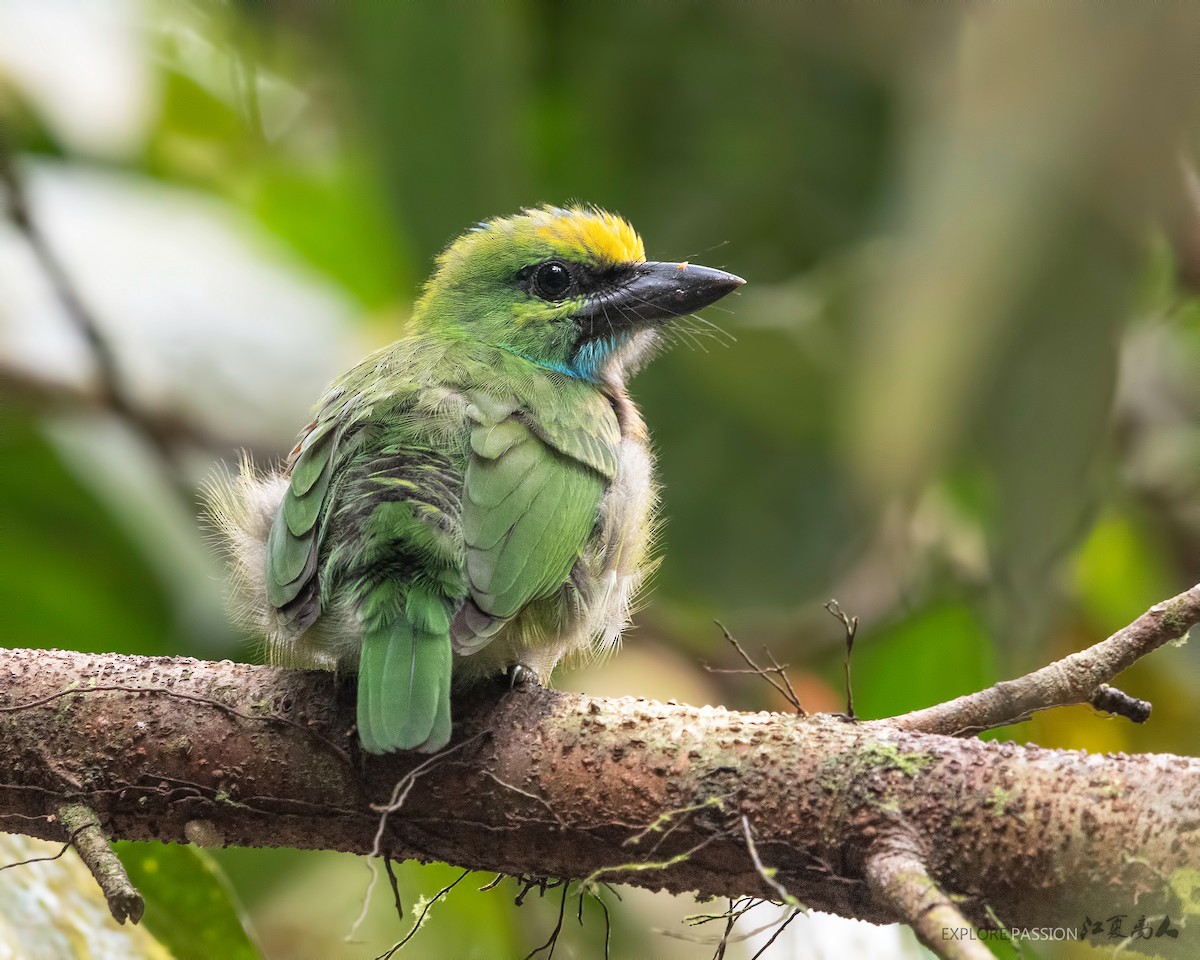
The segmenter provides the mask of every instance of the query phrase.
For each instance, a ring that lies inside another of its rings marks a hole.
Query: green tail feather
[[[448,635],[416,629],[408,618],[401,616],[388,625],[364,627],[358,678],[358,727],[363,749],[372,753],[385,753],[400,750],[416,750],[429,753],[438,751],[449,742],[451,732],[450,691],[452,652]]]

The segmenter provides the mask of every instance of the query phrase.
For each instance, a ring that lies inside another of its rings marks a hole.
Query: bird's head
[[[743,284],[743,279],[719,270],[690,264],[646,261],[642,240],[624,218],[593,208],[550,206],[524,210],[519,215],[486,221],[451,244],[439,257],[436,270],[417,305],[413,321],[425,330],[440,330],[490,343],[546,368],[596,383],[622,381],[652,350],[669,322],[709,305]]]

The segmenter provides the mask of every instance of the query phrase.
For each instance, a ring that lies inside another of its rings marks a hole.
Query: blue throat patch
[[[537,366],[572,378],[593,382],[599,382],[599,374],[616,352],[629,343],[629,336],[625,334],[617,335],[590,341],[584,345],[576,352],[570,365],[538,359],[522,352],[503,345],[497,344],[500,348]]]
[[[599,373],[619,350],[629,343],[630,336],[623,333],[590,341],[584,344],[573,356],[573,366],[581,378],[596,381]]]

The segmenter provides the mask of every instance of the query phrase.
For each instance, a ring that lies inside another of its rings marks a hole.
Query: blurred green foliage
[[[234,208],[355,305],[362,320],[344,333],[366,348],[393,338],[438,248],[473,222],[529,204],[580,199],[622,211],[643,231],[651,255],[725,266],[750,279],[744,294],[708,316],[736,338],[685,338],[633,383],[657,443],[667,519],[655,592],[629,641],[684,657],[621,675],[620,660],[568,683],[671,698],[670,680],[737,708],[773,704],[766,684],[703,673],[697,660],[735,665],[709,620],[717,616],[753,649],[765,643],[828,701],[840,700],[842,628],[820,608],[831,595],[862,622],[853,666],[859,714],[879,717],[955,696],[1087,645],[1198,580],[1200,540],[1200,302],[1177,277],[1188,269],[1177,223],[1200,223],[1179,178],[1179,159],[1199,153],[1195,37],[1184,8],[975,7],[747,3],[612,5],[530,0],[500,4],[158,4],[133,18],[150,109],[132,146],[91,153],[16,70],[7,108],[31,164],[52,157],[75,168],[102,165]],[[10,644],[131,652],[252,655],[175,612],[154,551],[43,428],[48,414],[35,403],[6,412],[0,495],[6,503],[0,592]],[[1194,645],[1162,651],[1130,672],[1129,692],[1153,699],[1156,717],[1143,729],[1080,710],[1055,712],[1000,736],[1030,737],[1047,746],[1196,753],[1200,655]],[[336,919],[299,933],[280,920],[279,899],[316,904],[335,875],[367,880],[361,863],[317,855],[220,851],[270,953],[301,957],[306,937],[330,950],[357,913],[358,887]],[[475,877],[434,910],[417,955],[519,955],[542,942],[557,905],[510,911],[499,894],[464,893]],[[614,904],[614,937],[626,953],[694,950],[648,935],[652,913]],[[404,866],[402,895],[433,894],[455,872]],[[387,894],[377,891],[372,944],[400,936]],[[192,450],[183,473],[194,484],[229,447]],[[226,436],[254,436],[259,412],[248,408]],[[583,951],[598,949],[596,927],[563,935]],[[172,323],[171,290],[164,291],[162,323]],[[255,363],[288,363],[284,349]],[[129,287],[146,282],[130,264]]]
[[[204,850],[193,846],[122,841],[113,845],[131,881],[144,896],[146,907],[141,923],[178,960],[203,960],[217,956],[234,960],[253,960],[261,954],[248,937],[233,892],[220,869]]]
[[[178,644],[168,602],[145,555],[132,544],[126,530],[62,463],[53,447],[26,416],[10,409],[6,414],[0,470],[0,496],[5,504],[4,533],[12,547],[0,551],[0,605],[14,612],[8,642],[25,646],[164,655],[176,652]]]

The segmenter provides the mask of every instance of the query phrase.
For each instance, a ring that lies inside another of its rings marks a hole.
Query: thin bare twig
[[[786,672],[786,665],[780,665],[769,649],[764,646],[764,653],[771,662],[771,666],[764,668],[757,664],[744,649],[740,643],[720,621],[713,621],[721,629],[725,638],[748,666],[748,669],[728,668],[716,668],[704,663],[704,669],[710,673],[723,674],[738,674],[742,673],[758,675],[768,682],[794,709],[801,716],[807,715]]]
[[[548,950],[547,960],[552,960],[557,943],[563,927],[565,912],[565,907],[570,886],[569,882],[563,881],[557,922],[545,944],[533,950],[525,956],[524,960],[531,960],[540,953]]]
[[[856,719],[853,702],[851,667],[852,652],[860,619],[856,616],[850,617],[842,611],[836,599],[831,599],[824,606],[827,611],[842,624],[845,631],[845,642],[844,679],[847,699],[846,716],[851,720]]]
[[[726,911],[716,914],[696,914],[685,917],[684,923],[689,926],[695,927],[721,920],[729,920],[732,913],[735,920],[765,903],[770,902],[754,897],[743,897],[737,899],[729,898],[729,907]]]
[[[751,960],[760,960],[792,921],[804,911],[797,909],[793,909],[779,924],[777,928],[772,934],[765,944],[752,956]]]
[[[397,880],[392,864],[392,858],[386,854],[383,858],[385,868],[394,897],[394,904],[398,918],[403,919],[404,914],[404,910]]]
[[[611,916],[607,905],[601,897],[597,893],[589,891],[581,891],[580,896],[589,895],[600,905],[604,915],[605,930],[604,951],[604,960],[610,960],[611,926]]]
[[[514,878],[522,886],[514,900],[514,905],[519,907],[523,905],[526,898],[532,891],[537,890],[540,897],[544,897],[548,890],[557,888],[566,881],[560,879],[556,880],[543,876],[532,876],[527,875]]]
[[[0,871],[11,869],[31,864],[43,862],[53,862],[63,857],[72,845],[72,840],[67,840],[57,854],[52,855],[32,857],[24,860],[0,865]]]
[[[433,769],[447,757],[478,739],[482,734],[478,735],[448,747],[432,755],[395,783],[388,803],[383,805],[372,804],[370,808],[380,814],[374,838],[373,847],[367,859],[371,877],[365,892],[361,909],[347,936],[347,940],[353,939],[366,919],[378,877],[377,860],[383,857],[391,875],[391,867],[383,848],[383,840],[389,816],[402,808],[418,779]]]
[[[714,955],[714,960],[724,960],[732,932],[739,915],[735,915],[734,902],[731,897],[729,910],[726,915],[726,925],[723,932]]]
[[[578,922],[582,928],[584,921],[584,908],[586,900],[589,897],[597,903],[603,912],[605,928],[604,957],[608,960],[610,953],[611,931],[611,917],[607,905],[599,893],[593,890],[585,890],[581,885],[578,889],[579,906],[578,911]]]
[[[685,924],[693,927],[716,921],[725,921],[725,929],[719,937],[709,938],[691,935],[678,931],[654,928],[655,933],[671,938],[691,943],[707,945],[716,944],[718,954],[731,944],[745,942],[762,933],[778,926],[780,919],[774,919],[750,930],[734,935],[733,930],[736,923],[753,910],[764,905],[775,905],[776,901],[754,897],[745,897],[729,900],[730,908],[721,914],[695,915],[685,918]]]
[[[756,869],[761,877],[779,896],[781,902],[798,909],[802,907],[798,900],[776,879],[777,870],[765,867],[759,855],[752,833],[748,817],[744,814],[741,819],[747,849]]]
[[[409,932],[403,938],[382,954],[375,958],[375,960],[389,960],[411,940],[424,924],[427,914],[433,905],[447,895],[473,871],[467,869],[459,877],[444,887],[431,899],[423,903],[421,911]]]

